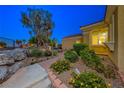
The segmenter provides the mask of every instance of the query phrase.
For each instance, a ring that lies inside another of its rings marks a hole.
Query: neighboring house
[[[6,43],[5,44],[5,45],[7,48],[11,47],[15,47],[15,41],[14,40],[2,37],[0,37],[0,42]],[[0,45],[0,48],[4,48],[4,47]]]
[[[79,29],[83,30],[84,34],[83,39],[84,37],[84,42],[88,43],[90,47],[91,48],[95,50],[97,54],[98,53],[101,53],[102,50],[104,55],[104,53],[106,54],[110,57],[112,61],[116,64],[119,69],[119,73],[120,71],[123,75],[124,73],[124,6],[113,6],[109,5],[111,6],[107,6],[106,15],[103,21],[95,24],[90,25],[85,27],[82,27]],[[98,49],[94,48],[94,45],[98,47]],[[102,48],[101,50],[101,44],[102,46],[103,47],[104,47],[104,49]]]
[[[78,34],[74,35],[68,36],[64,38],[63,37],[62,44],[62,49],[72,49],[73,47],[74,42],[75,43],[79,43],[83,42],[83,38],[82,34]]]

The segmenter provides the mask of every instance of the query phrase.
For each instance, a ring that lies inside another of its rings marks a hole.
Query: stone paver
[[[62,81],[58,79],[56,79],[56,81],[55,79],[53,83],[56,88],[58,88],[62,83]]]
[[[66,85],[62,83],[59,87],[60,88],[67,88],[67,86]]]
[[[53,58],[40,63],[38,63],[42,66],[47,70],[48,70],[52,63],[53,63],[62,58],[63,58],[63,54],[65,53],[60,53],[59,55]]]
[[[55,80],[57,78],[56,75],[55,76],[54,74],[50,76],[51,81],[52,80]]]

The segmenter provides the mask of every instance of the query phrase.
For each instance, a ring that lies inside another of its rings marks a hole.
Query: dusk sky
[[[21,19],[21,13],[22,11],[26,12],[28,7],[33,8],[44,8],[42,9],[47,10],[52,14],[52,18],[55,24],[55,29],[54,27],[53,32],[52,39],[53,37],[57,38],[59,43],[61,43],[63,37],[75,34],[81,33],[80,28],[80,26],[88,25],[89,24],[103,20],[105,15],[106,7],[107,6],[86,6],[82,5],[74,6],[62,6],[58,5],[60,6],[0,6],[0,37],[4,37],[16,40],[17,39],[24,39],[28,40],[30,36],[27,29],[23,27],[20,21]]]

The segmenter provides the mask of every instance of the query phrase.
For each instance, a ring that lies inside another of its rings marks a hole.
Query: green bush
[[[35,44],[36,42],[36,38],[35,37],[31,37],[29,40],[30,45],[31,44]]]
[[[115,79],[116,77],[116,75],[113,67],[108,65],[109,66],[106,66],[104,71],[103,72],[105,77],[107,78],[111,78]]]
[[[52,53],[53,56],[57,56],[58,52],[58,51],[53,50]]]
[[[44,54],[46,56],[52,56],[52,52],[48,50],[46,50]]]
[[[80,74],[75,74],[73,77],[73,79],[72,77],[69,83],[70,84],[74,87],[77,88],[106,88],[107,87],[105,82],[104,79],[103,79],[99,76],[96,74],[92,72],[84,72]]]
[[[43,56],[43,51],[40,50],[36,48],[33,48],[29,51],[31,51],[31,56],[34,57],[39,57]]]
[[[76,43],[73,45],[73,48],[77,53],[79,56],[80,54],[79,55],[80,51],[86,48],[88,48],[88,46],[89,45],[80,43]]]
[[[51,67],[53,70],[59,74],[70,69],[70,63],[68,61],[64,60],[58,60],[58,61],[52,64]]]
[[[2,41],[1,41],[0,42],[0,46],[4,48],[8,45],[4,42]]]
[[[76,61],[78,58],[78,56],[76,52],[74,51],[69,50],[64,53],[64,57],[65,59],[70,61],[71,62],[76,62]]]
[[[92,68],[101,73],[102,72],[104,71],[104,66],[101,62],[101,61],[100,57],[95,54],[96,53],[88,49],[85,49],[81,51],[80,54],[81,57],[84,61],[86,65]]]
[[[95,70],[100,73],[103,73],[105,69],[104,64],[100,63],[99,64],[95,64]]]

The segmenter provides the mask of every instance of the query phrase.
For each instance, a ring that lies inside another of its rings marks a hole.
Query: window
[[[110,25],[109,23],[109,30],[110,28],[109,33],[109,42],[104,43],[109,47],[109,49],[112,51],[114,51],[114,47],[115,39],[114,34],[115,36],[115,15],[113,13],[111,20],[112,18],[111,23]]]
[[[81,43],[81,41],[79,40],[77,40],[76,43]]]
[[[108,32],[106,31],[104,32],[96,32],[92,34],[92,45],[103,45],[103,43],[107,42],[107,38]]]

